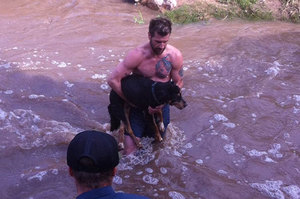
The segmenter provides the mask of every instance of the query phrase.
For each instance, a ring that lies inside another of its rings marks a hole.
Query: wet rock
[[[149,7],[150,9],[157,10],[170,10],[174,9],[177,5],[177,0],[139,0],[138,3],[140,3],[142,5]]]

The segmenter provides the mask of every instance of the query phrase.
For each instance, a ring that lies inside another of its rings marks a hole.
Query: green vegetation
[[[144,20],[141,12],[139,10],[138,13],[139,11],[139,16],[138,17],[134,16],[134,22],[140,24],[144,24]]]
[[[216,0],[219,2],[225,4],[230,4],[235,5],[235,4],[239,6],[240,8],[244,10],[248,9],[251,5],[256,3],[258,1],[256,0]]]
[[[265,5],[257,0],[218,0],[218,4],[210,4],[199,2],[199,1],[192,4],[184,5],[174,10],[164,12],[163,15],[170,19],[174,23],[183,24],[197,22],[201,21],[205,21],[212,17],[219,19],[226,19],[239,18],[249,20],[274,20],[274,17],[271,11],[266,8]],[[295,22],[299,22],[299,3],[295,2],[298,0],[280,0],[285,7],[287,8],[282,11],[286,13],[285,14],[283,19],[289,21]]]
[[[299,0],[280,0],[281,3],[283,8],[282,11],[282,19],[288,21],[290,20],[291,21],[295,23],[299,23],[300,21],[300,11],[299,9],[300,5]]]
[[[172,11],[168,11],[163,14],[168,18],[174,23],[184,24],[196,22],[204,20],[208,20],[205,17],[205,13],[203,9],[202,11],[200,6],[199,8],[197,4],[193,5],[184,5]]]

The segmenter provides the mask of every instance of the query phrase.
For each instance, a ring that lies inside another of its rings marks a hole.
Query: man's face
[[[170,34],[166,35],[167,36],[162,36],[156,33],[155,33],[153,37],[152,38],[150,34],[149,33],[150,44],[153,51],[156,55],[159,55],[163,53],[167,45],[168,39],[169,41]]]

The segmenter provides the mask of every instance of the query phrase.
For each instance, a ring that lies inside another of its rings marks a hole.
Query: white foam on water
[[[106,90],[110,88],[108,85],[109,84],[102,84],[100,85],[101,89]]]
[[[187,143],[184,147],[184,148],[189,149],[193,147],[192,143]]]
[[[65,81],[64,84],[69,88],[73,87],[74,85],[75,84],[68,82],[70,81]]]
[[[28,181],[35,179],[39,179],[37,180],[42,181],[43,177],[47,174],[47,171],[41,171],[37,173],[37,174],[27,178]]]
[[[281,66],[281,63],[280,65],[278,61],[274,61],[273,64],[276,66]]]
[[[293,113],[295,114],[300,113],[300,108],[293,107]]]
[[[39,98],[43,98],[46,96],[42,95],[32,94],[27,97],[30,99],[35,99]]]
[[[9,134],[11,142],[8,144],[4,144],[8,147],[15,147],[17,146],[23,149],[30,149],[38,147],[44,147],[48,145],[54,145],[58,143],[65,142],[69,142],[74,134],[74,133],[82,131],[82,129],[72,127],[69,123],[65,122],[60,122],[53,120],[46,120],[42,118],[31,110],[18,109],[7,112],[7,116],[4,118],[3,116],[3,124],[0,128]],[[8,138],[3,138],[3,143],[7,143],[5,140]]]
[[[266,156],[265,158],[265,162],[274,163],[278,163],[269,157],[267,156]]]
[[[145,171],[149,173],[153,173],[153,169],[151,168],[146,168]]]
[[[283,157],[283,153],[282,155],[279,151],[281,147],[281,145],[277,143],[275,143],[274,145],[273,143],[273,148],[267,151],[275,157],[278,158],[282,158]]]
[[[266,180],[265,183],[250,183],[250,186],[260,191],[273,198],[278,199],[285,199],[285,194],[289,195],[288,199],[289,198],[294,199],[299,199],[300,197],[300,188],[296,185],[283,185],[283,182],[280,180]]]
[[[235,128],[236,126],[236,124],[232,123],[223,123],[223,125],[225,125],[227,127],[231,128]]]
[[[123,179],[119,176],[115,175],[117,176],[114,176],[113,181],[113,183],[119,185],[123,184]]]
[[[52,174],[56,175],[60,174],[59,173],[58,169],[52,169],[51,172]]]
[[[167,174],[168,170],[166,168],[162,167],[161,166],[160,171],[162,174]]]
[[[15,93],[11,90],[7,90],[3,92],[5,93],[3,94],[5,94],[9,95]]]
[[[216,172],[223,175],[227,175],[229,173],[227,171],[220,169],[222,170],[219,170]]]
[[[277,66],[272,66],[274,67],[271,67],[264,71],[269,75],[273,77],[272,78],[278,75],[278,74],[280,70],[281,69]]]
[[[185,197],[180,193],[175,191],[171,191],[168,193],[169,197],[171,197],[173,199],[185,199]]]
[[[222,133],[221,138],[225,140],[229,140],[228,136],[224,134],[223,135]]]
[[[138,150],[134,153],[130,154],[126,156],[122,156],[122,157],[118,166],[118,169],[121,170],[132,170],[135,165],[145,165],[147,164],[155,158],[155,153],[154,155],[153,150],[152,141],[155,139],[153,138],[143,137],[141,140],[141,142],[143,146],[143,148]]]
[[[6,69],[11,68],[11,63],[9,62],[5,63],[1,64],[0,62],[0,68],[2,68],[2,67]]]
[[[136,172],[136,175],[142,175],[143,173],[143,171],[140,171]]]
[[[105,79],[107,76],[107,74],[95,74],[90,78],[95,79]]]
[[[290,185],[288,186],[282,187],[282,190],[292,198],[295,199],[300,199],[300,188],[298,186],[294,185]]]
[[[52,59],[51,64],[56,65],[58,65],[60,63],[54,60],[53,61]]]
[[[187,167],[183,165],[181,169],[184,173],[185,172],[189,170],[188,167]]]
[[[234,154],[235,153],[234,144],[235,143],[232,143],[224,145],[224,147],[223,147],[225,151],[229,154]]]
[[[215,120],[220,121],[228,121],[228,118],[221,114],[215,114],[214,116]]]
[[[60,62],[57,66],[57,67],[62,68],[68,67],[66,66],[68,65],[64,62]]]
[[[195,162],[198,164],[202,165],[204,162],[202,159],[197,159]]]
[[[258,157],[263,155],[267,155],[267,152],[263,151],[259,151],[255,149],[248,151],[248,153],[251,157],[255,156]]]
[[[3,111],[0,107],[0,120],[5,120],[5,119],[7,116],[8,115],[7,112]]]
[[[182,157],[182,155],[179,151],[175,150],[173,151],[173,155],[174,155],[178,157]]]
[[[298,102],[300,102],[300,95],[293,95],[293,99]]]
[[[144,176],[143,177],[143,181],[148,184],[157,185],[159,181],[158,179],[152,176],[152,174],[148,174]]]

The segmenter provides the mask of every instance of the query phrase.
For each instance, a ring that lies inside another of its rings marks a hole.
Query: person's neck
[[[78,195],[79,195],[86,192],[93,190],[94,189],[92,189],[88,187],[83,186],[77,183],[76,182],[77,194]],[[98,187],[98,188],[102,188],[107,186],[111,186],[111,184],[109,183],[100,183]]]

